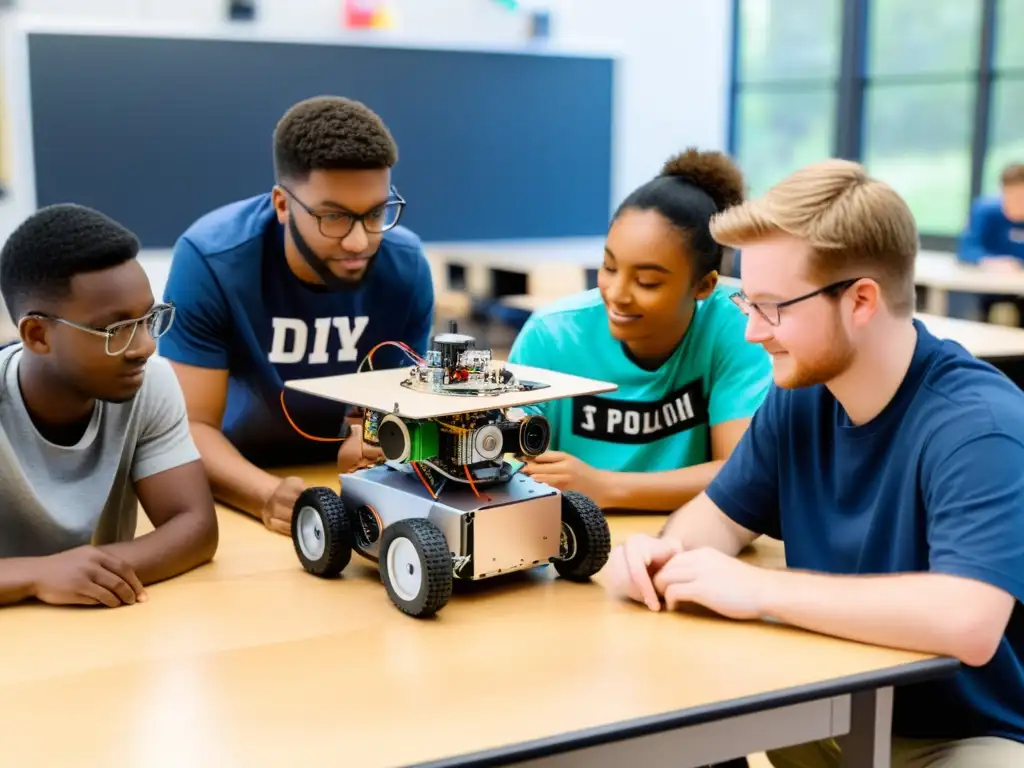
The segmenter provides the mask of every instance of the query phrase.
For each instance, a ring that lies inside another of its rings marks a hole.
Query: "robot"
[[[610,532],[602,511],[591,499],[577,492],[563,492],[520,473],[524,459],[546,452],[552,431],[542,415],[513,415],[509,410],[538,402],[615,390],[614,384],[492,360],[490,349],[477,349],[474,337],[459,333],[453,322],[449,332],[436,335],[425,359],[416,357],[412,368],[386,369],[287,382],[285,386],[363,409],[363,441],[380,447],[385,463],[340,476],[340,494],[327,487],[306,488],[294,505],[291,534],[296,554],[304,570],[320,578],[336,578],[350,562],[353,551],[376,564],[389,598],[399,610],[417,619],[433,616],[449,602],[455,581],[477,581],[549,564],[566,580],[585,583],[605,565],[610,553]]]

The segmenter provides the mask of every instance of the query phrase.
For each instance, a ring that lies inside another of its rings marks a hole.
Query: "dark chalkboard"
[[[72,201],[96,207],[138,232],[146,248],[167,248],[194,219],[216,206],[268,190],[272,184],[272,131],[283,112],[295,102],[314,95],[335,94],[362,100],[383,116],[399,143],[400,158],[393,180],[409,204],[402,222],[428,241],[440,241],[604,235],[610,211],[614,59],[591,56],[238,40],[29,32],[28,36],[34,159],[38,205]]]

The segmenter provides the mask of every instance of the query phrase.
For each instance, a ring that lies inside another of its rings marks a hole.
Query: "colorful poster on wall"
[[[391,3],[386,0],[344,0],[343,13],[343,23],[346,28],[355,29],[389,29],[395,27],[395,13]]]

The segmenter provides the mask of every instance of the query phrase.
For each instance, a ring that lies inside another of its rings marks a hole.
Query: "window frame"
[[[882,0],[840,0],[842,18],[839,71],[836,83],[836,109],[832,153],[836,157],[862,162],[864,158],[864,135],[866,94],[871,84],[867,69],[870,6]],[[974,105],[971,127],[969,204],[982,193],[993,108],[993,90],[999,77],[1016,80],[1024,77],[1022,69],[1014,66],[1001,73],[995,64],[996,29],[1000,0],[982,0],[982,13],[976,70],[970,78]],[[738,146],[739,127],[737,117],[743,84],[739,78],[741,27],[742,23],[741,0],[732,0],[732,15],[729,100],[727,128],[727,151],[734,156]],[[955,251],[958,237],[921,231],[921,248],[929,250]],[[970,210],[969,206],[962,214],[965,224]]]

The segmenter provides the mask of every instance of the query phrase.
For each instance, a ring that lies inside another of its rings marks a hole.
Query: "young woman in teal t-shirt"
[[[528,463],[523,472],[557,488],[584,492],[603,507],[670,511],[704,490],[740,438],[771,384],[771,362],[765,351],[745,340],[746,318],[732,302],[729,291],[717,285],[723,252],[709,232],[709,221],[719,211],[743,200],[743,178],[731,160],[721,153],[690,150],[670,158],[659,175],[630,194],[616,212],[607,235],[597,289],[566,297],[532,314],[511,348],[510,361],[613,382],[619,389],[604,395],[553,401],[526,409],[547,416],[552,432],[550,451]]]

